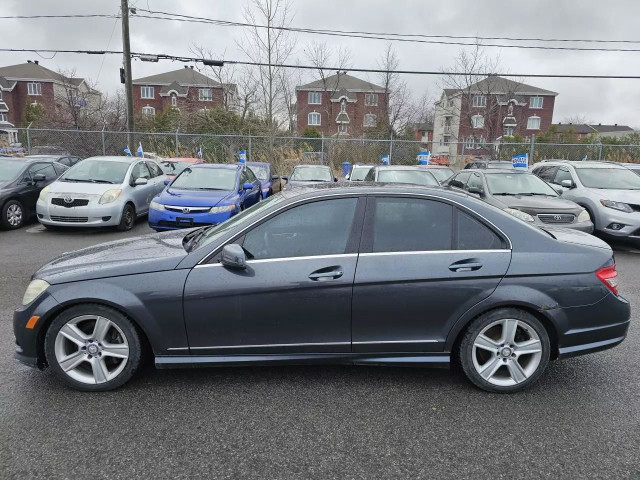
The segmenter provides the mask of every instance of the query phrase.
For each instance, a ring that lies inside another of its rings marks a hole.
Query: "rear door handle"
[[[450,265],[449,269],[454,272],[462,272],[475,271],[480,269],[483,265],[478,262],[457,262]]]
[[[337,279],[343,276],[344,273],[341,267],[329,267],[317,270],[311,273],[308,278],[315,281],[323,281]]]

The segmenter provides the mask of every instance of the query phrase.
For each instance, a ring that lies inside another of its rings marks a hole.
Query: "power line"
[[[473,39],[482,40],[499,39],[515,41],[555,41],[570,42],[577,41],[610,43],[604,40],[541,39],[519,39],[508,37],[479,37],[444,35],[430,35],[408,34],[347,31],[293,27],[286,27],[270,26],[241,22],[216,19],[143,9],[136,10],[149,13],[152,15],[141,15],[136,13],[135,17],[159,20],[211,24],[230,27],[248,27],[279,30],[294,32],[331,36],[403,42],[431,44],[492,47],[503,48],[584,51],[627,52],[640,52],[640,49],[615,48],[607,47],[577,47],[538,45],[517,45],[489,43],[473,43],[458,41],[411,38],[400,38],[404,37],[415,37],[465,39]],[[628,40],[626,41],[610,41],[614,43],[640,43],[640,41]],[[166,15],[164,17],[154,15]]]
[[[26,15],[4,16],[0,16],[0,19],[49,19],[72,18],[120,18],[120,15],[102,14],[62,14],[58,15]]]
[[[597,79],[640,79],[640,75],[594,75],[572,74],[549,74],[515,73],[475,72],[431,71],[409,70],[392,70],[349,67],[351,68],[289,64],[281,64],[235,60],[218,60],[195,57],[170,55],[166,54],[153,54],[137,52],[131,52],[132,57],[147,61],[169,60],[173,61],[202,63],[206,66],[216,66],[221,67],[226,64],[295,69],[332,71],[340,70],[349,72],[372,73],[392,73],[412,75],[451,76],[463,76],[484,77],[489,76],[535,78]],[[103,55],[113,54],[122,55],[123,51],[105,50],[72,50],[0,48],[0,52],[62,53],[76,54]]]

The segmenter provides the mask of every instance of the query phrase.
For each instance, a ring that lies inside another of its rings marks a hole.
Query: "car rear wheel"
[[[64,312],[54,319],[45,336],[45,355],[48,363],[56,374],[69,385],[79,390],[92,391],[105,391],[119,387],[129,380],[138,368],[141,358],[141,345],[139,336],[133,323],[118,311],[96,304],[88,304],[74,307]]]
[[[23,205],[19,201],[15,200],[11,200],[6,202],[2,209],[2,226],[6,229],[16,229],[22,227],[24,223],[25,219],[25,215]]]
[[[519,309],[503,308],[482,315],[472,322],[461,341],[459,352],[461,366],[467,377],[473,384],[486,391],[505,393],[515,392],[529,387],[540,378],[550,359],[550,341],[546,330],[539,320],[532,315]]]
[[[117,227],[118,231],[128,231],[132,229],[135,223],[135,211],[134,207],[130,204],[126,204],[123,210],[120,223]]]

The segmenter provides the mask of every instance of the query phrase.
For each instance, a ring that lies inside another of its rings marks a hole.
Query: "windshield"
[[[282,202],[286,198],[280,194],[276,194],[260,202],[255,204],[251,207],[232,217],[228,220],[213,227],[206,231],[206,233],[198,242],[195,248],[199,248],[214,242],[223,236],[238,224],[258,217],[268,208],[275,204]]]
[[[268,180],[268,170],[266,166],[258,165],[260,166],[253,165],[249,165],[248,167],[254,174],[259,180]]]
[[[215,190],[234,191],[236,187],[237,170],[228,168],[186,168],[171,184],[172,188],[192,190]]]
[[[0,182],[4,182],[9,181],[14,179],[23,168],[25,165],[24,163],[17,161],[12,161],[0,160]]]
[[[429,172],[421,170],[379,170],[377,182],[398,183],[403,183],[430,186],[438,186],[439,184],[433,175]]]
[[[333,181],[332,171],[327,167],[319,166],[311,166],[309,167],[296,167],[290,177],[290,180],[297,181]]]
[[[558,196],[557,192],[540,178],[532,174],[516,173],[487,173],[486,176],[487,185],[490,193],[494,195],[515,195],[519,194],[528,195],[539,195]]]
[[[351,181],[363,181],[366,176],[370,171],[373,167],[371,166],[354,166],[351,173],[350,178]]]
[[[428,171],[441,183],[451,177],[454,173],[450,168],[435,168],[433,169],[429,169]]]
[[[577,174],[582,184],[587,188],[610,189],[640,190],[640,177],[631,172],[627,169],[619,168],[584,168],[576,167]]]
[[[71,182],[108,183],[121,184],[124,180],[129,167],[131,163],[126,162],[99,160],[101,159],[88,159],[78,163],[68,170],[64,174],[61,178],[62,181]]]
[[[180,173],[188,167],[195,164],[195,162],[187,162],[165,161],[160,162],[160,163],[163,170],[165,174],[176,175]]]

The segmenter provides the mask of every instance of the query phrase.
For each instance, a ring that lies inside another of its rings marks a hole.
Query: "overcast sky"
[[[508,2],[501,0],[390,0],[292,0],[293,26],[315,28],[460,35],[639,40],[640,1],[636,0],[601,1],[597,0],[538,0],[527,2]],[[525,79],[526,83],[558,92],[553,122],[561,121],[568,116],[581,115],[596,123],[627,124],[640,129],[640,80]],[[12,48],[121,49],[120,22],[113,19],[0,20],[0,46]],[[201,45],[230,59],[245,59],[235,42],[244,35],[241,28],[131,18],[131,48],[136,51],[190,56],[193,45]],[[586,52],[487,48],[486,53],[493,57],[499,55],[502,70],[515,73],[627,74],[640,74],[640,52]],[[0,65],[11,65],[35,58],[50,69],[75,69],[78,76],[95,80],[102,91],[111,93],[118,89],[121,58],[114,56],[98,56],[59,54],[49,60],[33,54],[0,52]],[[115,14],[119,8],[120,0],[2,0],[2,15],[97,13]],[[130,0],[130,6],[221,19],[242,21],[242,0]],[[452,64],[460,49],[468,47],[403,43],[397,42],[395,46],[400,60],[400,68],[408,70],[440,70]],[[386,42],[382,41],[297,34],[294,56],[304,63],[304,46],[316,40],[326,41],[331,46],[346,45],[352,51],[352,67],[375,67]],[[417,98],[426,91],[434,97],[439,96],[443,83],[438,77],[406,76],[407,83]],[[134,78],[183,67],[181,63],[161,62],[156,64],[133,61]],[[625,48],[640,48],[639,43],[617,45]],[[375,75],[361,77],[376,82]],[[312,80],[310,72],[304,79]]]

